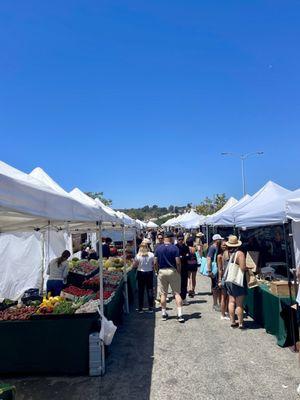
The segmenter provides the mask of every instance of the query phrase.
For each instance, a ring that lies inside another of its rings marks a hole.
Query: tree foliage
[[[226,195],[224,193],[222,194],[217,194],[213,196],[213,198],[206,197],[200,204],[196,206],[196,210],[199,214],[206,215],[212,214],[216,212],[222,208],[224,206],[227,201]]]
[[[112,205],[112,200],[108,199],[105,198],[103,192],[85,192],[85,194],[94,199],[98,198],[101,202],[103,202],[105,205],[110,206]]]

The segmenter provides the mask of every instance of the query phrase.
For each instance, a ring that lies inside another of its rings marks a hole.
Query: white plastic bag
[[[101,314],[101,323],[100,338],[104,343],[107,346],[111,344],[115,333],[117,329],[117,328],[112,321],[108,321],[105,316]]]

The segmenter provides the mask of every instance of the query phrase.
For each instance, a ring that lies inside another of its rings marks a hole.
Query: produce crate
[[[281,296],[290,296],[288,281],[282,281],[284,280],[280,281],[272,281],[270,284],[270,290],[274,295]],[[292,296],[295,297],[295,288],[293,284],[291,288]]]
[[[70,271],[68,274],[67,281],[67,285],[73,285],[79,287],[81,287],[84,281],[94,276],[98,273],[99,273],[99,268],[97,268],[89,274],[87,274],[87,275],[75,272]]]

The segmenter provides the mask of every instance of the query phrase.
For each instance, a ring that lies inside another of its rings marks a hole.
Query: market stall
[[[5,353],[9,359],[1,363],[4,372],[17,373],[29,362],[33,364],[31,368],[35,369],[35,363],[31,358],[27,358],[28,353],[24,341],[26,333],[36,341],[36,348],[43,346],[43,351],[37,352],[41,357],[40,362],[46,364],[48,358],[52,357],[52,345],[61,350],[59,356],[67,361],[59,368],[55,367],[51,372],[72,373],[81,373],[83,363],[79,362],[73,366],[73,370],[69,367],[75,359],[71,357],[71,350],[69,346],[60,346],[59,340],[65,341],[59,337],[66,335],[58,328],[61,323],[65,324],[65,332],[71,333],[81,324],[79,315],[86,314],[82,318],[88,320],[85,330],[77,329],[82,334],[75,348],[83,352],[77,358],[88,359],[89,355],[87,351],[91,329],[99,332],[101,317],[97,311],[100,306],[100,314],[103,313],[102,259],[100,250],[99,267],[99,300],[95,300],[86,296],[83,302],[80,295],[75,299],[56,298],[52,299],[31,298],[31,300],[42,303],[21,304],[16,307],[8,302],[9,306],[1,314],[1,323],[2,333],[9,332],[9,338],[6,342],[2,340],[1,344],[10,350]],[[107,221],[111,222],[111,216],[102,208],[76,200],[71,196],[53,188],[49,184],[23,173],[4,163],[0,162],[0,226],[2,232],[40,232],[54,225],[56,230],[75,229],[84,226],[89,226],[98,232],[98,237],[101,242],[101,224]],[[50,346],[44,341],[47,336],[42,327],[47,324],[45,331],[52,332],[52,342]],[[50,373],[51,365],[43,367],[39,364],[37,371]],[[101,371],[104,372],[104,348],[102,341],[102,359]],[[92,310],[84,304],[94,301]],[[16,280],[19,271],[15,269]],[[30,372],[30,367],[22,371]],[[35,297],[40,297],[39,293],[35,293]],[[77,346],[84,342],[86,346]],[[68,294],[74,297],[74,292]],[[83,313],[82,307],[87,307]],[[42,264],[39,269],[43,272]],[[30,333],[31,328],[36,331]],[[18,357],[19,363],[14,361]],[[97,319],[97,328],[94,323]]]

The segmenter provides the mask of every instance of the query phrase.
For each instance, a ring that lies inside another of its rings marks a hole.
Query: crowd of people
[[[195,234],[169,231],[168,232],[151,230],[137,240],[138,252],[133,261],[133,267],[137,269],[138,295],[138,313],[148,312],[152,314],[156,301],[161,307],[162,320],[168,320],[167,303],[170,286],[176,302],[178,322],[185,323],[182,307],[188,305],[195,295],[197,275],[199,268],[203,274],[208,276],[211,281],[211,291],[213,299],[213,309],[217,312],[221,312],[221,320],[230,320],[232,328],[244,329],[243,316],[243,303],[247,290],[246,272],[248,268],[246,264],[245,252],[242,246],[242,242],[234,235],[230,235],[226,241],[220,234],[213,235],[210,247],[202,241],[204,236],[201,232]],[[47,291],[58,295],[66,280],[68,272],[68,265],[67,261],[70,256],[70,252],[66,250],[61,256],[51,261],[48,267],[49,278],[47,284]],[[96,250],[84,246],[81,255],[82,259],[98,259]],[[112,240],[107,237],[102,246],[103,257],[109,257]],[[145,290],[148,303],[148,307],[144,310],[144,302]]]
[[[155,234],[150,230],[139,243],[139,250],[133,264],[137,271],[139,302],[138,312],[144,312],[144,292],[147,291],[148,307],[145,312],[153,312],[155,298],[159,301],[161,308],[162,320],[168,320],[167,307],[167,299],[170,286],[177,306],[177,320],[181,323],[185,322],[182,307],[189,304],[189,300],[195,296],[197,273],[199,268],[204,269],[205,273],[211,280],[211,288],[213,299],[213,309],[217,312],[221,312],[221,320],[230,320],[232,328],[244,329],[243,314],[243,301],[247,292],[246,271],[247,271],[245,254],[241,249],[242,242],[235,235],[230,235],[226,241],[220,234],[213,235],[210,247],[202,242],[204,235],[200,231],[195,235],[188,233],[178,232],[176,236],[173,231],[166,232],[160,231]]]

